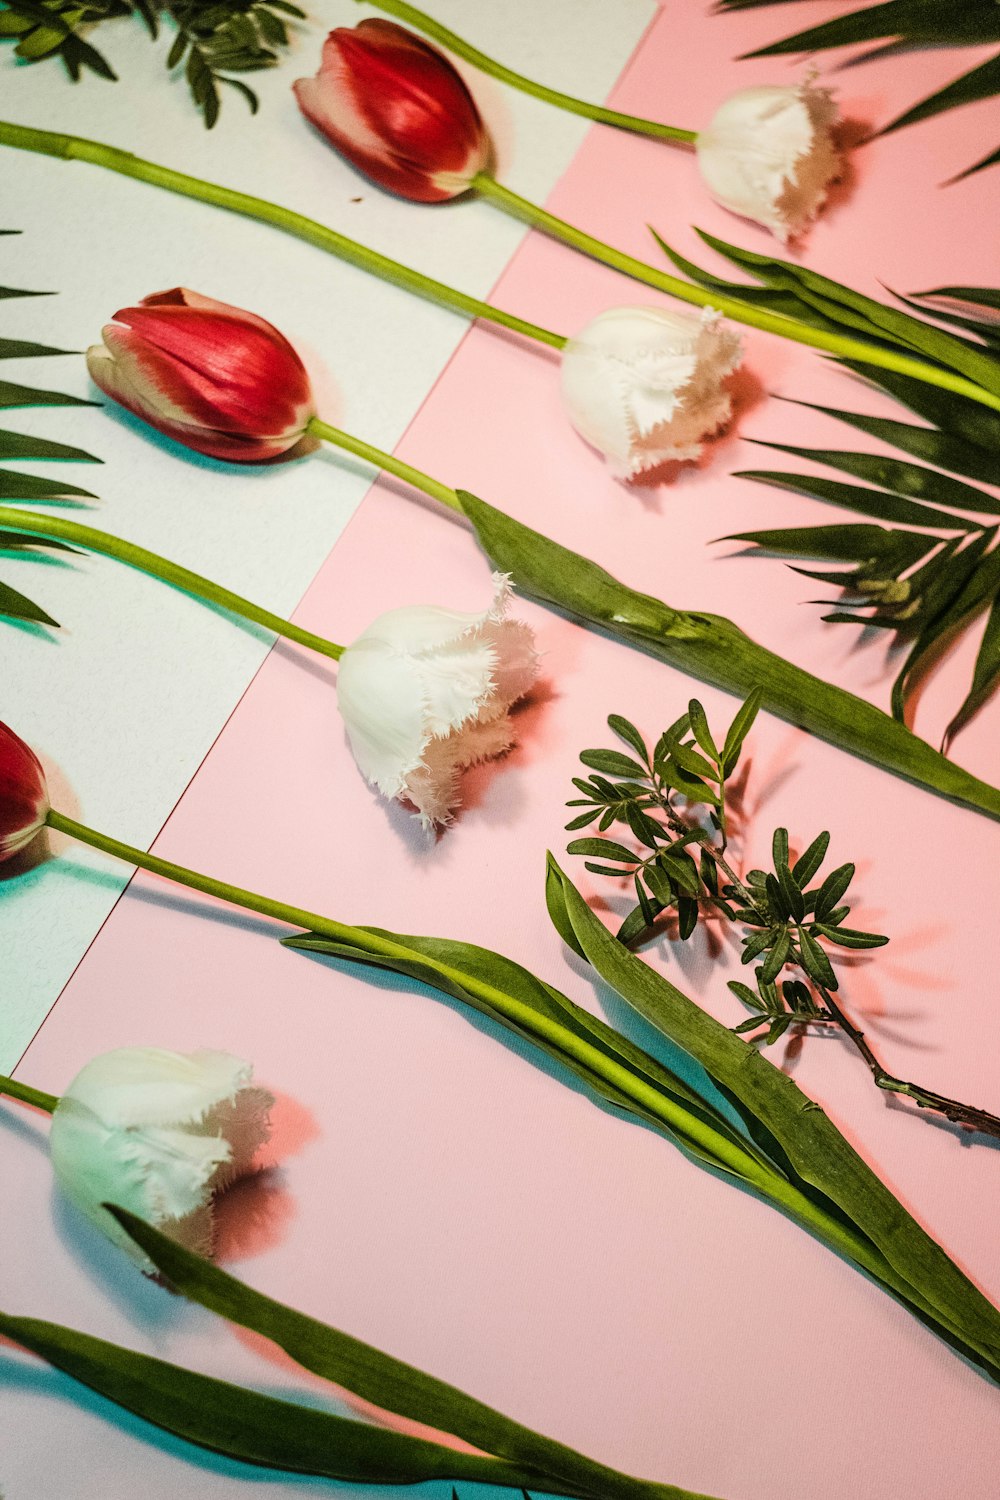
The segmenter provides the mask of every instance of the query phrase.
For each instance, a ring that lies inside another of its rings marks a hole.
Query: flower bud
[[[508,576],[495,573],[493,604],[481,614],[466,614],[429,606],[403,607],[381,615],[343,652],[338,669],[338,701],[353,754],[362,773],[384,796],[413,804],[425,827],[449,822],[458,801],[458,773],[475,763],[501,755],[516,741],[508,709],[530,689],[538,670],[533,634],[526,623],[505,619],[510,593]]]
[[[144,298],[139,305],[119,310],[102,332],[103,342],[86,351],[90,376],[105,394],[168,436],[198,452],[217,459],[240,462],[263,462],[285,453],[300,441],[315,410],[308,375],[295,350],[275,327],[254,314],[180,287]]]
[[[711,196],[725,208],[761,224],[785,243],[800,233],[817,215],[840,168],[840,158],[831,133],[839,114],[830,92],[806,82],[797,86],[758,86],[739,91],[724,102],[695,142],[699,166]]]
[[[741,338],[722,324],[718,313],[706,308],[699,317],[650,306],[609,309],[592,320],[563,350],[561,380],[563,400],[571,422],[582,437],[603,453],[614,476],[632,479],[671,460],[693,460],[701,454],[701,439],[717,430],[731,415],[731,401],[721,382],[742,362]]]
[[[96,1057],[81,1070],[59,1101],[51,1118],[50,1149],[55,1176],[65,1194],[96,1226],[150,1273],[154,1267],[101,1204],[108,1202],[128,1210],[186,1246],[203,1254],[211,1253],[213,1196],[249,1170],[254,1154],[269,1136],[268,1112],[275,1100],[267,1091],[251,1085],[252,1067],[225,1053],[205,1050],[188,1055],[142,1047],[119,1049]]]
[[[477,173],[490,165],[492,145],[470,91],[449,60],[423,39],[390,20],[366,19],[353,28],[339,27],[330,32],[324,45],[320,69],[315,78],[298,80],[293,86],[300,110],[355,167],[379,185],[407,199],[429,203],[450,199],[466,191]]]
[[[0,721],[0,863],[13,857],[30,844],[45,824],[50,805],[43,768],[35,754],[12,730]]]

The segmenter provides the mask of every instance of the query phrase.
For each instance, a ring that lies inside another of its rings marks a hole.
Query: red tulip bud
[[[296,352],[277,329],[256,315],[180,287],[144,298],[139,305],[119,310],[102,332],[103,343],[87,350],[89,374],[104,393],[166,435],[196,451],[217,459],[257,463],[280,456],[297,444],[315,412],[308,376]]]
[[[302,112],[356,168],[382,186],[408,199],[424,202],[444,201],[467,191],[476,173],[488,167],[491,157],[491,142],[468,88],[448,59],[425,41],[392,21],[368,18],[354,27],[333,29],[324,45],[320,70],[315,78],[296,81],[293,87]]]
[[[44,772],[36,754],[11,730],[0,721],[0,862],[11,858],[29,845],[44,825],[50,806]]]

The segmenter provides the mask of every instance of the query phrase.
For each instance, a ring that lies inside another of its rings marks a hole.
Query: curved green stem
[[[563,348],[566,338],[453,288],[369,248],[305,216],[262,199],[173,170],[108,145],[79,137],[0,121],[0,144],[64,159],[84,161],[279,228],[371,274],[471,318],[492,322],[550,347]]]
[[[342,655],[344,647],[298,626],[226,588],[143,547],[66,518],[36,514],[0,506],[0,526],[13,531],[50,537],[78,544],[88,550],[114,558],[174,586],[263,626],[276,634],[335,660]]]
[[[646,136],[691,144],[698,132],[671,126],[583,101],[534,81],[496,61],[405,0],[372,0],[378,9],[407,22],[486,74],[527,94],[554,105],[570,113]]]
[[[460,514],[465,514],[456,491],[402,460],[314,416],[308,425],[309,434],[369,462],[378,468],[402,480]]]
[[[403,966],[419,958],[420,967],[439,974],[446,994],[465,990],[475,995],[495,1014],[508,1020],[517,1031],[537,1037],[631,1099],[646,1113],[655,1115],[672,1135],[690,1143],[702,1157],[710,1155],[722,1171],[736,1175],[880,1281],[899,1290],[898,1278],[868,1239],[840,1217],[831,1214],[753,1154],[711,1127],[703,1118],[689,1112],[575,1032],[477,976],[405,947],[405,941],[352,926],[199,873],[100,833],[55,810],[48,811],[48,826],[88,845],[152,873],[241,908],[327,937]]]
[[[709,291],[650,265],[595,238],[507,188],[488,173],[479,172],[473,180],[473,188],[508,213],[601,262],[649,286],[697,306],[712,308],[739,322],[827,352],[842,360],[851,360],[892,370],[966,397],[1000,411],[1000,396],[949,370],[876,345],[818,328],[713,290]]]
[[[0,1095],[6,1095],[39,1108],[51,1114],[59,1102],[59,1096],[53,1095],[31,1087],[7,1076],[0,1075]]]

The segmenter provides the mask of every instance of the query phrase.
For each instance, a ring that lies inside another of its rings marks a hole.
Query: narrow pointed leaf
[[[62,480],[0,469],[0,499],[37,500],[74,497],[90,499],[97,498],[90,491]]]
[[[778,443],[759,443],[758,445],[784,452],[835,468],[904,497],[926,502],[989,514],[1000,514],[1000,499],[937,470],[882,455],[848,451],[804,448]]]
[[[186,1441],[237,1460],[282,1470],[366,1483],[418,1483],[432,1479],[467,1479],[499,1484],[537,1484],[538,1475],[494,1459],[475,1457],[427,1441],[276,1398],[218,1380],[49,1322],[0,1313],[0,1333],[121,1407]]]
[[[66,355],[80,352],[67,350],[25,340],[0,337],[0,359],[11,358],[21,358]]]
[[[984,633],[976,660],[971,688],[956,714],[947,727],[944,738],[945,749],[986,702],[1000,682],[1000,590],[994,596]]]
[[[788,1076],[761,1057],[665,978],[616,941],[550,856],[549,880],[558,884],[563,922],[598,974],[642,1016],[699,1063],[719,1086],[782,1147],[795,1174],[794,1181],[818,1195],[814,1201],[837,1206],[848,1234],[858,1235],[852,1250],[841,1247],[955,1347],[961,1347],[995,1379],[1000,1371],[1000,1311],[982,1295],[867,1165],[823,1111]]]
[[[285,946],[391,970],[414,978],[486,1015],[563,1065],[607,1103],[646,1122],[701,1160],[720,1166],[718,1159],[687,1129],[687,1116],[731,1143],[754,1149],[724,1114],[702,1095],[628,1039],[528,971],[496,952],[452,940],[386,933],[376,928],[346,929],[343,941],[309,932],[282,940]],[[612,1062],[630,1080],[677,1109],[670,1125],[654,1106],[642,1104],[599,1073],[588,1058],[593,1052]],[[386,938],[392,942],[393,954],[383,952]]]
[[[619,715],[612,714],[608,718],[608,724],[613,733],[630,745],[637,753],[645,765],[646,759],[646,747],[643,737],[637,728],[626,719]]]
[[[829,959],[823,948],[809,932],[801,928],[798,930],[799,950],[804,968],[814,981],[829,990],[835,990],[839,987],[836,976]]]
[[[977,349],[938,326],[858,292],[803,265],[745,250],[702,231],[698,231],[705,244],[768,284],[796,290],[803,301],[817,306],[824,313],[863,333],[873,330],[880,336],[894,340],[904,349],[913,350],[961,374],[995,394],[1000,394],[1000,361],[988,351]]]
[[[843,947],[851,949],[868,949],[884,946],[890,941],[886,935],[868,933],[857,930],[817,923],[816,927],[827,939]]]
[[[587,767],[609,775],[644,778],[647,774],[645,766],[617,751],[605,750],[586,750],[580,753],[580,761]]]
[[[96,463],[101,461],[82,449],[61,443],[36,435],[0,430],[0,460],[44,459],[76,460]]]
[[[689,705],[689,715],[692,732],[698,744],[713,763],[717,763],[720,758],[703,706],[698,700],[692,699]]]
[[[763,697],[762,689],[758,687],[751,691],[738,711],[728,729],[724,743],[722,756],[724,775],[729,778],[735,768],[745,739],[753,725],[761,706]]]
[[[946,595],[943,607],[930,618],[909,654],[893,686],[892,705],[894,714],[902,720],[908,696],[925,664],[948,634],[967,622],[991,605],[1000,589],[1000,549],[996,549],[980,561],[981,552],[988,539],[985,535],[949,561],[942,583]]]
[[[357,1339],[257,1291],[123,1209],[108,1205],[110,1211],[178,1292],[207,1309],[278,1344],[298,1365],[384,1410],[457,1437],[491,1455],[589,1489],[605,1483],[614,1493],[615,1472],[529,1429],[448,1384]]]
[[[805,888],[823,863],[830,843],[830,834],[824,831],[816,837],[796,862],[792,869],[792,873],[800,888]]]
[[[58,628],[58,622],[36,603],[6,583],[0,580],[0,616]]]
[[[934,116],[949,109],[994,96],[1000,92],[1000,53],[960,76],[944,87],[928,96],[893,119],[877,133],[883,135]]]
[[[790,473],[783,471],[741,471],[738,476],[766,483],[776,488],[803,494],[882,521],[910,526],[934,527],[956,531],[970,531],[976,529],[976,522],[897,495],[829,479],[823,476]]]
[[[820,679],[755,643],[729,619],[704,611],[673,609],[662,601],[623,585],[604,569],[461,489],[458,498],[485,552],[497,569],[511,574],[518,589],[657,657],[688,675],[729,691],[742,699],[759,688],[763,708],[852,752],[938,792],[1000,818],[1000,791],[962,770],[882,711],[857,696]]]
[[[639,857],[635,852],[609,839],[594,837],[587,837],[574,840],[568,845],[567,852],[574,855],[581,855],[626,863],[631,866],[639,862]]]
[[[815,912],[819,920],[824,920],[838,903],[850,884],[855,874],[855,864],[848,862],[838,867],[828,875],[821,885],[815,901]]]
[[[50,406],[96,406],[100,403],[69,395],[65,393],[31,387],[7,381],[0,381],[0,408],[8,408],[45,405]]]

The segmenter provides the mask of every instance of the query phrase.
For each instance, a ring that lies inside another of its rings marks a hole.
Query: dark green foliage
[[[101,22],[129,16],[141,18],[153,40],[157,40],[161,20],[167,20],[174,36],[166,58],[167,69],[182,71],[194,102],[210,129],[216,122],[220,108],[219,85],[228,85],[242,94],[254,114],[259,106],[256,94],[245,83],[226,74],[257,71],[277,64],[280,49],[288,45],[288,19],[303,20],[306,13],[288,0],[81,0],[6,0],[0,15],[0,36],[16,40],[16,55],[30,62],[59,56],[74,82],[87,69],[110,81],[117,77],[103,55],[86,39]]]
[[[835,569],[796,569],[807,576],[840,587],[845,593],[826,620],[890,629],[911,644],[893,686],[892,713],[902,721],[922,672],[952,635],[986,615],[987,625],[969,689],[945,732],[945,747],[986,701],[1000,677],[1000,551],[998,547],[1000,499],[954,476],[958,473],[995,482],[1000,474],[1000,424],[988,410],[974,419],[962,398],[939,392],[928,401],[913,389],[918,383],[865,366],[860,371],[912,406],[931,426],[918,426],[826,408],[816,408],[928,463],[858,452],[765,445],[844,473],[867,484],[848,484],[816,475],[767,470],[742,471],[740,476],[791,490],[855,511],[879,524],[837,524],[743,532],[726,539],[753,543],[760,551],[839,564]],[[983,348],[991,349],[998,325],[993,307],[1000,297],[994,289],[953,287],[922,294],[943,318],[983,332]]]
[[[792,864],[787,830],[780,828],[773,834],[771,871],[752,870],[741,880],[726,860],[726,787],[761,702],[757,692],[740,708],[719,749],[700,701],[692,700],[687,713],[660,736],[651,754],[636,726],[616,715],[609,719],[609,727],[637,753],[636,762],[616,751],[588,750],[580,755],[584,765],[603,773],[573,780],[580,795],[567,805],[584,808],[567,826],[571,831],[596,823],[598,835],[573,839],[567,852],[583,857],[592,874],[631,879],[637,900],[616,934],[626,944],[643,938],[666,911],[675,913],[680,940],[690,938],[701,916],[716,913],[742,928],[742,963],[754,965],[755,990],[737,980],[729,986],[755,1013],[735,1029],[741,1033],[767,1027],[765,1043],[775,1042],[792,1022],[828,1024],[836,1020],[814,996],[836,991],[839,984],[823,942],[854,950],[882,946],[888,938],[842,926],[851,909],[842,902],[854,873],[854,864],[839,865],[817,887],[812,884],[828,852],[829,833],[821,832]],[[617,823],[625,824],[638,848],[599,835]],[[779,975],[788,966],[801,970],[804,979],[787,979],[779,985]]]
[[[52,501],[72,497],[92,498],[89,492],[75,485],[14,470],[0,469],[0,500]],[[46,438],[0,429],[0,461],[38,459],[100,462],[84,450]],[[0,408],[11,409],[20,407],[86,405],[94,404],[60,392],[0,380]],[[0,619],[14,620],[26,624],[57,627],[58,623],[44,608],[0,578]],[[73,550],[49,539],[32,537],[0,530],[0,559],[5,554]],[[35,358],[64,355],[71,352],[30,341],[0,338],[0,358]],[[5,287],[0,290],[0,299],[24,298],[46,294]],[[18,231],[0,231],[6,235]]]
[[[1000,13],[995,0],[889,0],[863,7],[848,6],[845,14],[788,36],[747,56],[760,56],[822,50],[830,48],[889,40],[905,53],[907,47],[942,47],[984,44],[1000,40]],[[1000,94],[1000,52],[960,76],[940,90],[918,102],[881,129],[884,134],[958,106]],[[784,0],[718,0],[720,9],[727,11],[755,8]],[[1000,161],[1000,148],[988,153],[967,169],[964,176]]]

